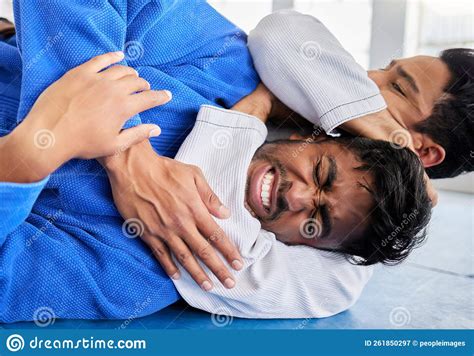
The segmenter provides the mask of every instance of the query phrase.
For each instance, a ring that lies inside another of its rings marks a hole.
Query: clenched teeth
[[[269,208],[271,202],[270,198],[271,194],[271,189],[273,185],[274,177],[274,173],[270,172],[266,173],[262,181],[261,192],[261,199],[262,203],[265,208]]]

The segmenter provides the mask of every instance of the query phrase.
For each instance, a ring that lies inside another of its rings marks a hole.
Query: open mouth
[[[273,214],[277,208],[278,187],[280,179],[280,173],[276,168],[269,164],[262,164],[255,168],[249,180],[249,187],[247,202],[252,211],[256,217],[267,217]]]
[[[261,191],[260,195],[262,204],[265,209],[270,210],[272,190],[273,185],[274,181],[275,175],[273,170],[271,170],[266,173],[265,174],[262,180],[261,187]]]

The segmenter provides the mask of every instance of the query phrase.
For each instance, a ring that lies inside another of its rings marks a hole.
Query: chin
[[[267,231],[274,233],[277,239],[282,242],[286,242],[285,240],[285,236],[287,235],[278,232],[278,229],[271,225],[274,225],[270,223],[266,223],[265,221],[260,221],[261,223],[262,228]]]

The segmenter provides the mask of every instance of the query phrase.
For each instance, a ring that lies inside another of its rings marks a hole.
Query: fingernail
[[[121,51],[117,51],[113,53],[117,56],[117,57],[122,58],[124,57],[124,53]]]
[[[172,93],[168,90],[163,90],[166,95],[167,95],[170,100],[172,99]]]
[[[229,289],[233,288],[235,285],[235,280],[234,282],[231,278],[227,278],[224,282],[225,287]]]
[[[228,218],[230,215],[230,210],[226,207],[223,205],[222,204],[219,208],[219,214],[221,218]]]
[[[208,291],[212,289],[212,286],[210,282],[209,281],[205,281],[201,284],[201,288],[205,291]]]
[[[174,280],[178,280],[180,277],[180,273],[179,271],[177,272],[170,277]]]
[[[240,270],[244,267],[243,266],[242,262],[238,260],[233,260],[231,264],[234,269],[236,270]]]
[[[158,127],[154,129],[149,132],[149,137],[155,137],[160,135],[161,133],[161,128]]]

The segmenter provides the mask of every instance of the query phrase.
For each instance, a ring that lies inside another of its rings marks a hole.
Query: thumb
[[[123,130],[118,137],[118,144],[121,149],[126,149],[151,137],[155,137],[161,135],[161,130],[159,126],[152,124],[143,124],[127,129]]]
[[[209,213],[220,219],[226,219],[230,217],[230,212],[228,208],[223,205],[223,204],[208,184],[203,175],[200,172],[195,179],[197,189],[200,196],[203,202],[208,209]]]

